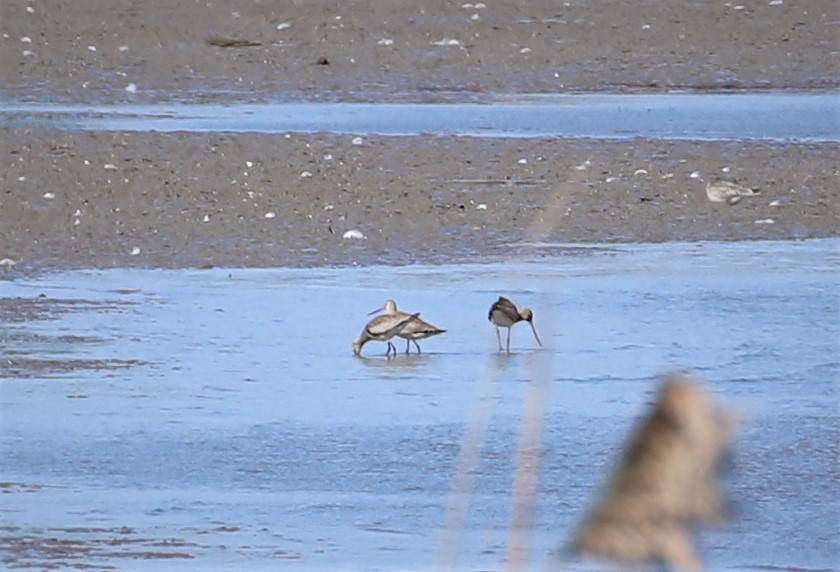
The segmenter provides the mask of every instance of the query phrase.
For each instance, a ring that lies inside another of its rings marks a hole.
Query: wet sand
[[[323,135],[304,136],[84,133],[45,128],[29,130],[0,125],[0,259],[8,258],[0,276],[63,268],[130,266],[297,266],[477,260],[511,256],[528,237],[561,242],[788,239],[836,235],[839,197],[838,144],[713,143],[626,141],[368,137],[363,145],[352,145],[350,137]],[[105,9],[95,0],[68,2],[4,2],[0,8],[0,97],[10,101],[92,102],[221,101],[483,101],[497,94],[690,90],[837,88],[835,56],[838,22],[832,0],[676,5],[667,2],[505,3],[432,2],[423,4],[302,2],[220,4],[113,1]],[[719,177],[762,189],[762,196],[732,207],[709,204],[694,170],[705,179]],[[341,235],[355,227],[368,239],[349,243]],[[221,43],[259,44],[239,48],[211,46]]]
[[[357,146],[351,136],[297,135],[83,132],[6,129],[0,142],[1,172],[0,257],[15,260],[14,273],[86,267],[299,266],[424,263],[495,260],[520,253],[522,241],[597,243],[720,240],[794,239],[837,235],[839,144],[829,143],[710,142],[631,140],[626,141],[489,139],[454,137],[367,137]],[[732,179],[762,192],[733,206],[708,202],[702,179]],[[363,232],[365,240],[342,239],[351,228]]]
[[[277,100],[439,100],[454,96],[482,98],[482,94],[587,91],[766,89],[814,89],[838,86],[837,60],[838,16],[834,0],[673,3],[654,0],[632,3],[599,0],[583,2],[530,1],[526,3],[441,1],[415,3],[302,1],[262,2],[238,1],[224,3],[112,0],[105,9],[99,1],[15,0],[0,4],[0,95],[6,98],[42,101]],[[217,47],[208,43],[212,38],[228,44],[259,44],[242,47]]]

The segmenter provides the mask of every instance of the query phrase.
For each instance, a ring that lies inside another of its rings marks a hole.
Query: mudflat
[[[84,132],[39,130],[3,131],[0,150],[4,162],[0,182],[3,190],[0,223],[3,229],[1,256],[17,261],[16,270],[125,266],[195,267],[206,266],[301,266],[466,261],[512,256],[521,251],[523,242],[638,242],[807,238],[833,236],[837,233],[838,145],[630,140],[626,141],[493,139],[450,137],[365,137],[359,146],[350,136],[298,135]],[[733,205],[708,201],[703,180],[723,177],[760,190],[760,194]],[[343,238],[350,229],[362,232],[364,239]]]
[[[416,2],[303,0],[222,2],[150,0],[111,0],[105,5],[97,0],[9,0],[0,4],[0,93],[5,98],[59,101],[260,100],[437,100],[452,94],[479,97],[488,93],[550,93],[582,91],[769,89],[817,89],[838,87],[837,48],[840,20],[835,0],[760,0],[753,2],[692,2],[595,0],[560,2],[551,0],[470,2],[441,0]]]
[[[552,139],[492,139],[453,137],[365,137],[361,146],[341,135],[81,132],[63,130],[46,123],[33,129],[0,124],[0,259],[8,259],[0,275],[70,268],[125,266],[297,266],[478,260],[512,256],[530,242],[626,242],[688,240],[793,239],[836,235],[840,188],[837,143]],[[10,101],[117,103],[283,101],[483,101],[497,94],[689,90],[836,89],[838,21],[833,1],[677,4],[666,2],[426,2],[418,4],[378,2],[151,2],[81,0],[74,2],[4,2],[0,8],[0,98]],[[703,182],[719,178],[759,189],[762,193],[733,205],[710,203]],[[344,239],[345,232],[356,229],[367,238]]]

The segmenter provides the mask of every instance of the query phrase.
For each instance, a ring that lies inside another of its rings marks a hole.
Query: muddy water
[[[439,542],[445,506],[460,442],[476,409],[491,416],[456,568],[499,569],[503,566],[517,436],[525,390],[535,371],[548,379],[538,507],[533,537],[534,569],[539,568],[586,508],[629,426],[651,398],[654,373],[688,367],[706,380],[717,397],[747,417],[728,484],[735,500],[733,524],[702,534],[703,554],[712,569],[833,568],[837,548],[838,430],[838,239],[797,242],[674,244],[612,248],[570,248],[542,243],[529,258],[507,264],[292,270],[111,271],[70,273],[0,284],[2,297],[86,300],[84,307],[2,324],[0,499],[0,548],[6,565],[64,563],[134,570],[197,569],[386,570],[429,569]],[[349,348],[371,311],[389,297],[449,332],[421,343],[424,354],[385,359],[383,344],[370,343],[358,359]],[[512,355],[500,354],[485,311],[501,292],[532,308],[544,348],[539,349],[526,325],[513,329]],[[79,360],[79,367],[50,368],[51,360]],[[6,367],[26,359],[43,359],[31,366]],[[86,367],[118,360],[127,367]]]

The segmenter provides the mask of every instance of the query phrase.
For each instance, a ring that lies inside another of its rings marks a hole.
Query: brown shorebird
[[[416,341],[444,333],[446,330],[438,328],[421,319],[417,318],[407,324],[396,336],[407,340],[406,349],[405,353],[409,353],[410,349],[410,345],[413,341],[418,353],[422,353]],[[401,316],[406,317],[410,315],[404,312],[398,311],[396,301],[388,299],[382,307],[369,313],[369,315],[376,314],[381,312],[386,316]]]
[[[386,356],[390,355],[391,350],[396,356],[396,347],[392,344],[390,340],[405,328],[407,324],[417,319],[420,313],[416,313],[411,315],[406,314],[398,316],[394,315],[384,315],[376,317],[367,324],[357,339],[353,342],[352,347],[355,355],[360,355],[362,347],[369,341],[380,341],[387,342],[388,347],[386,351]]]
[[[539,345],[542,346],[533,323],[533,314],[531,310],[526,308],[518,309],[509,299],[500,296],[498,300],[491,307],[487,318],[496,326],[497,338],[499,345],[499,351],[503,349],[501,343],[499,327],[508,328],[506,350],[509,354],[510,348],[510,331],[512,326],[516,323],[522,321],[526,321],[530,324],[535,337]]]

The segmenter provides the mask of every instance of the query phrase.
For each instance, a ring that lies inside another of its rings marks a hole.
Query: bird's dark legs
[[[408,354],[410,353],[410,340],[407,339],[406,342],[406,348],[405,353]]]
[[[386,356],[389,356],[391,351],[393,350],[395,356],[396,354],[396,348],[389,340],[387,343],[388,347],[386,351]]]
[[[507,339],[506,348],[507,353],[510,353],[510,341],[511,329],[512,328],[508,327],[507,335]]]
[[[417,349],[418,354],[422,354],[419,344],[417,344],[416,340],[411,340],[415,345],[415,346]]]

